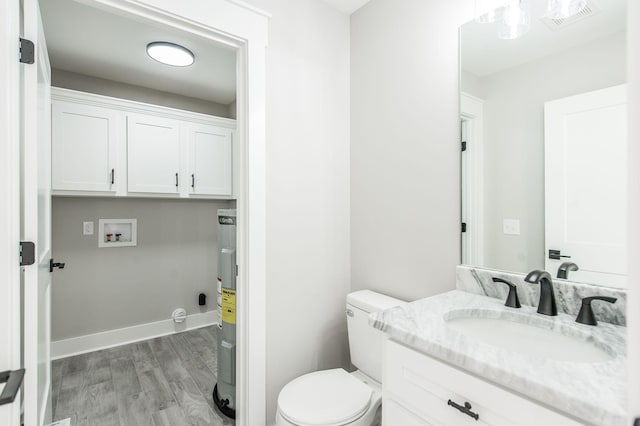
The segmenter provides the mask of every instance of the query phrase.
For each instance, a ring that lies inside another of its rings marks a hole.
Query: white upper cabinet
[[[189,176],[190,194],[199,195],[232,195],[232,130],[219,127],[203,125],[194,125],[187,129],[187,137],[189,141]]]
[[[163,197],[232,199],[234,195],[234,173],[237,173],[234,140],[235,120],[58,88],[52,88],[53,110],[52,165],[53,195]]]
[[[128,191],[142,193],[179,194],[180,190],[180,123],[174,120],[138,114],[127,114],[128,181]]]
[[[63,101],[53,100],[52,108],[52,190],[88,191],[115,191],[116,179],[120,179],[120,169],[116,166],[117,150],[122,113],[110,109]]]

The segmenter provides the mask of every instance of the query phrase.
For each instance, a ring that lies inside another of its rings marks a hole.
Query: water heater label
[[[222,288],[222,321],[229,324],[236,324],[236,291],[231,289]]]

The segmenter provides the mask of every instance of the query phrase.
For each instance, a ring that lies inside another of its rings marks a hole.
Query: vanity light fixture
[[[191,65],[194,63],[194,55],[191,51],[184,47],[174,43],[162,41],[150,42],[146,47],[147,54],[153,59],[161,63],[173,66],[183,67]]]
[[[517,38],[523,35],[529,31],[531,26],[531,13],[529,0],[511,0],[503,9],[502,18],[498,30],[498,37],[502,39],[508,40]]]
[[[483,24],[492,23],[498,20],[502,17],[503,7],[496,8],[492,6],[492,2],[489,0],[476,0],[475,5],[476,17],[477,15],[476,22]]]
[[[587,0],[549,0],[548,5],[548,17],[552,19],[565,19],[570,17],[578,13],[584,9],[587,5]]]

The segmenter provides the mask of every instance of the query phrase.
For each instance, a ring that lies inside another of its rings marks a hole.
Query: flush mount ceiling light
[[[158,41],[147,44],[146,49],[149,56],[155,60],[164,64],[182,67],[188,66],[194,63],[194,56],[192,52],[186,48],[177,44],[163,41]]]

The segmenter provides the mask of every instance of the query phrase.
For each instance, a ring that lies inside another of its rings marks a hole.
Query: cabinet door
[[[382,417],[383,415],[382,424],[384,426],[392,426],[396,425],[409,426],[435,426],[432,424],[422,419],[390,399],[384,399],[382,406]]]
[[[149,193],[178,194],[179,190],[180,156],[180,141],[179,122],[173,120],[138,114],[127,114],[128,192]]]
[[[52,101],[52,190],[104,191],[115,191],[115,181],[119,175],[116,166],[116,147],[122,114],[114,110],[62,101]]]
[[[231,195],[232,191],[232,133],[230,129],[204,125],[190,125],[188,132],[190,165],[189,169],[190,177],[190,194],[205,195]]]

